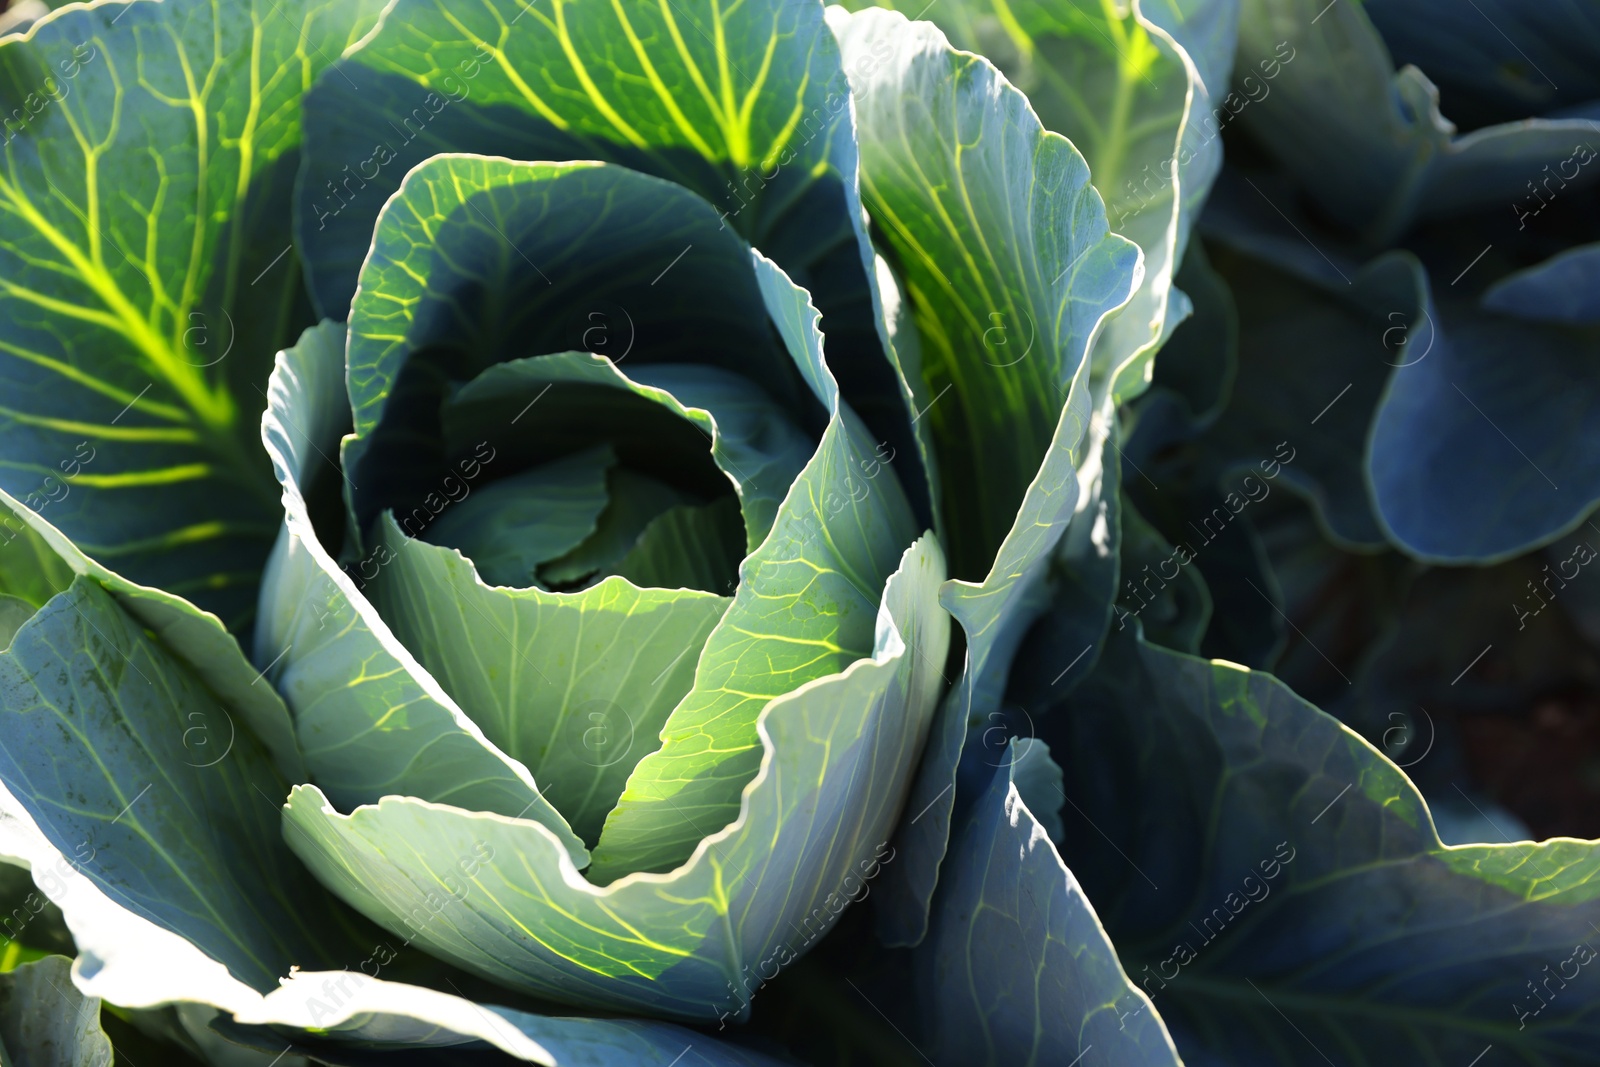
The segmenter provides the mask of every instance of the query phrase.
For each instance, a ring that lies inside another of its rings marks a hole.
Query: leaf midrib
[[[39,212],[30,199],[8,177],[0,177],[0,190],[17,213],[65,259],[111,314],[112,318],[151,366],[179,395],[207,429],[214,432],[231,428],[233,417],[231,400],[224,395],[213,394],[205,386],[202,375],[198,375],[175,358],[171,347],[138,312],[115,279],[99,264],[90,261],[81,249]]]

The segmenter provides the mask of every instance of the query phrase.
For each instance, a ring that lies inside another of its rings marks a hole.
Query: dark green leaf
[[[288,249],[289,190],[298,159],[300,98],[320,70],[374,24],[379,0],[254,0],[233,6],[178,0],[159,3],[102,4],[58,13],[0,44],[0,101],[7,116],[0,174],[0,284],[0,486],[131,578],[191,597],[237,628],[251,619],[260,572],[275,534],[276,501],[267,464],[255,448],[256,420],[273,354],[306,324],[298,262]]]
[[[1569,840],[1450,848],[1441,847],[1425,804],[1405,776],[1364,741],[1266,675],[1165,651],[1123,636],[1111,641],[1098,673],[1051,722],[1050,744],[1063,763],[1069,801],[1062,854],[1084,883],[1132,979],[1150,994],[1190,1062],[1314,1064],[1336,1055],[1341,1063],[1470,1062],[1491,1046],[1504,1063],[1587,1063],[1596,1040],[1595,999],[1584,990],[1596,977],[1573,952],[1600,941],[1600,856],[1593,843]]]
[[[1163,1024],[1123,970],[1106,933],[1073,873],[1067,869],[1023,794],[1028,760],[1042,766],[1049,758],[1042,745],[1014,742],[1004,761],[954,832],[927,939],[919,948],[913,964],[922,1019],[938,1064],[1000,1067],[1018,1064],[1066,1064],[1095,1055],[1102,1062],[1135,1067],[1179,1067],[1180,1061]],[[1060,769],[1050,766],[1040,796],[1054,811],[1062,806]]]

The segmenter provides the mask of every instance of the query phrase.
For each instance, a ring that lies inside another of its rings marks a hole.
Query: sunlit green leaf
[[[374,24],[379,0],[260,0],[229,6],[188,1],[103,4],[57,13],[0,44],[0,101],[7,116],[0,183],[0,486],[131,579],[189,597],[236,627],[248,624],[277,517],[270,470],[254,444],[263,388],[275,349],[292,341],[307,321],[300,269],[284,228],[300,139],[300,100],[318,73]]]

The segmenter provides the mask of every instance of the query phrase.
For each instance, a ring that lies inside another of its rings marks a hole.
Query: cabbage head
[[[888,944],[920,939],[950,830],[961,741],[997,698],[1019,640],[1057,593],[1114,579],[1115,408],[1148,381],[1153,350],[1186,308],[1170,281],[1189,219],[1175,191],[1121,216],[1136,240],[1114,234],[1086,161],[986,59],[957,49],[930,23],[800,1],[95,0],[12,22],[0,39],[0,505],[0,858],[33,874],[27,928],[71,952],[72,1018],[105,1018],[48,1037],[74,1066],[139,1037],[211,1063],[434,1063],[501,1054],[544,1064],[775,1063],[745,1022],[755,991],[804,955],[874,886]],[[64,962],[46,957],[0,981],[0,1047],[12,1018],[63,992]],[[1165,111],[1146,124],[1171,141],[1198,76],[1179,45],[1162,37]]]

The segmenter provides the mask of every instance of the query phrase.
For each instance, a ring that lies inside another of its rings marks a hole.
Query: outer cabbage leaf
[[[1136,75],[1143,82],[1131,95],[1141,100],[1147,87],[1165,102],[1146,111],[1134,105],[1113,113],[1113,117],[1126,116],[1126,140],[1139,143],[1138,150],[1129,149],[1119,173],[1112,157],[1102,162],[1100,146],[1085,151],[1098,188],[1115,188],[1106,205],[1115,231],[1135,241],[1144,253],[1145,276],[1129,305],[1110,320],[1094,351],[1096,374],[1108,376],[1106,388],[1115,404],[1142,393],[1152,379],[1155,352],[1192,309],[1188,298],[1172,284],[1186,251],[1192,225],[1222,164],[1222,148],[1214,125],[1222,108],[1233,62],[1240,8],[1233,0],[1131,0],[1132,21],[1126,27],[1130,57],[1136,36],[1146,34],[1160,58],[1161,88],[1157,90],[1157,63],[1119,62],[1116,101],[1128,92],[1123,85]],[[1073,129],[1045,114],[1045,124],[1081,144]],[[1182,85],[1168,85],[1169,73],[1182,70]],[[1152,171],[1157,178],[1157,191],[1150,190]]]
[[[266,676],[287,700],[310,775],[339,805],[350,807],[393,793],[538,819],[563,833],[571,848],[583,846],[541,794],[526,767],[493,745],[390,630],[355,582],[377,572],[358,566],[354,577],[343,570],[321,544],[311,522],[306,487],[316,479],[339,476],[331,457],[349,417],[344,384],[344,326],[325,323],[308,331],[297,346],[281,353],[269,386],[270,406],[263,419],[262,438],[283,487],[284,525],[266,576],[255,650]]]
[[[381,209],[410,169],[432,155],[464,152],[531,160],[603,160],[676,182],[713,204],[721,224],[762,250],[811,293],[821,311],[841,389],[874,433],[897,451],[918,515],[929,509],[895,369],[885,355],[883,312],[859,200],[856,150],[847,83],[819,4],[766,0],[710,7],[640,2],[535,5],[505,0],[461,6],[437,0],[400,0],[356,51],[321,79],[307,100],[307,167],[299,187],[297,237],[310,264],[312,293],[322,314],[344,316]],[[581,293],[561,313],[572,339],[562,347],[624,357],[633,337],[626,308]]]
[[[1438,109],[1438,91],[1423,71],[1409,65],[1397,71],[1363,4],[1294,0],[1244,0],[1240,25],[1240,67],[1277,55],[1287,69],[1264,96],[1242,103],[1239,118],[1270,154],[1295,175],[1324,210],[1374,243],[1387,243],[1420,218],[1436,218],[1469,209],[1515,204],[1526,197],[1525,187],[1547,165],[1578,187],[1592,182],[1600,171],[1574,159],[1574,148],[1588,143],[1591,160],[1596,146],[1596,123],[1588,119],[1532,119],[1481,129],[1460,137]],[[1578,164],[1569,175],[1559,165],[1568,159]],[[1475,17],[1465,14],[1451,22],[1471,23]]]
[[[1052,813],[1061,806],[1060,773],[1041,744],[1011,741],[1007,757],[956,827],[934,905],[932,925],[913,962],[921,1020],[938,1063],[968,1065],[1067,1064],[1096,1052],[1099,1061],[1132,1067],[1177,1067],[1181,1062],[1162,1022],[1124,972],[1094,910],[1022,794],[1025,768],[1048,764],[1054,775],[1043,796]]]
[[[863,179],[868,207],[899,259],[921,343],[921,378],[932,397],[918,418],[929,418],[955,575],[988,579],[950,584],[940,598],[969,634],[964,678],[949,697],[912,800],[903,867],[886,887],[904,902],[883,910],[908,924],[887,934],[899,943],[917,941],[949,825],[956,760],[968,721],[988,709],[1021,632],[1043,606],[1041,581],[1047,561],[1080,500],[1078,464],[1090,447],[1090,349],[1106,314],[1125,303],[1141,279],[1138,247],[1109,233],[1099,196],[1088,183],[1088,167],[1067,140],[1043,130],[1023,99],[986,60],[953,51],[938,29],[887,11],[833,14],[856,95],[862,134]],[[1004,323],[1035,325],[1020,356],[994,360],[995,315]]]
[[[253,448],[259,389],[277,347],[292,340],[305,322],[302,278],[283,231],[300,136],[300,99],[319,71],[374,23],[378,1],[262,0],[231,6],[180,0],[173,3],[102,3],[52,14],[0,45],[0,101],[7,118],[0,176],[0,443],[0,487],[49,518],[90,553],[112,561],[136,580],[191,597],[236,627],[247,624],[276,518],[267,467]]]
[[[296,747],[283,702],[272,689],[255,684],[260,677],[216,617],[167,592],[131,582],[85,555],[65,536],[36,513],[0,491],[0,526],[10,538],[0,555],[0,597],[6,598],[15,629],[8,636],[8,644],[14,643],[22,625],[55,596],[68,590],[79,577],[105,590],[136,627],[160,643],[208,691],[234,711],[261,743],[279,774],[291,779],[304,773],[304,764]],[[206,747],[227,748],[227,730],[209,718],[196,721],[182,740],[202,762],[217,750]]]
[[[1371,423],[1366,466],[1378,518],[1392,542],[1423,561],[1453,564],[1498,562],[1549,542],[1578,525],[1600,499],[1600,452],[1573,444],[1600,437],[1600,390],[1592,360],[1600,329],[1516,318],[1423,290],[1421,305],[1422,322],[1407,333]]]
[[[1031,0],[1020,4],[959,3],[927,10],[958,46],[989,56],[1026,95],[1049,130],[1067,136],[1084,155],[1114,231],[1135,241],[1142,253],[1143,272],[1127,304],[1106,320],[1091,346],[1087,382],[1095,414],[1078,468],[1078,493],[1064,539],[1041,553],[1054,552],[1053,575],[1061,587],[1049,614],[1058,637],[1084,649],[1083,656],[1050,669],[1070,686],[1090,668],[1117,591],[1118,465],[1103,462],[1115,404],[1142,391],[1150,380],[1154,351],[1188,311],[1188,300],[1171,286],[1173,273],[1186,243],[1194,214],[1222,160],[1211,91],[1226,85],[1238,8],[1231,0],[1143,4],[1087,10],[1071,4]],[[953,797],[951,770],[961,739],[960,698],[953,698],[940,734],[945,740],[920,783],[913,807],[926,813],[907,833],[906,863],[891,872],[885,890],[908,894],[908,906],[883,908],[886,926],[911,924],[889,936],[898,941],[916,939]],[[1037,331],[1029,308],[1019,317],[1009,308],[989,315],[979,346],[959,328],[941,327],[941,334],[971,348],[962,358],[981,359],[990,366],[969,368],[956,385],[958,392],[1030,355]],[[1011,661],[1015,643],[981,614],[967,619],[970,665],[988,663],[998,679]],[[999,738],[997,696],[979,684],[965,708],[965,723]],[[914,403],[927,411],[938,388],[935,376]],[[1025,627],[1038,606],[1022,604],[1010,626]],[[984,585],[992,590],[1007,584],[997,565]],[[970,454],[967,440],[952,435],[947,446]],[[864,151],[864,175],[872,179],[871,147]],[[943,497],[961,501],[961,491],[947,485]],[[948,428],[929,416],[933,437]],[[1025,406],[1044,400],[1042,392],[1022,399]],[[1014,609],[997,604],[996,617]],[[1007,243],[988,232],[983,240]]]
[[[1307,389],[1301,406],[1316,422],[1290,439],[1309,446],[1308,464],[1294,463],[1293,480],[1309,492],[1335,541],[1370,548],[1381,538],[1422,561],[1459,565],[1495,563],[1544,544],[1573,528],[1600,498],[1592,452],[1569,444],[1594,432],[1600,398],[1584,357],[1597,342],[1583,287],[1590,265],[1582,248],[1496,280],[1477,301],[1428,275],[1409,251],[1390,252],[1361,266],[1347,245],[1271,238],[1232,196],[1217,238],[1260,263],[1237,281],[1242,291],[1253,286],[1265,315],[1283,304],[1262,287],[1291,288],[1331,311],[1343,307],[1316,339],[1315,354],[1332,348],[1309,374],[1294,373],[1296,388]],[[1364,434],[1364,493],[1346,471],[1355,436]],[[1306,330],[1306,315],[1289,313],[1264,336],[1281,347],[1284,329]],[[1489,265],[1503,269],[1517,261],[1496,251]],[[1362,516],[1362,496],[1368,497],[1376,530]],[[1272,414],[1280,404],[1270,395],[1258,407]],[[1431,259],[1440,241],[1418,242]],[[1297,356],[1311,347],[1309,338],[1290,347]],[[1482,259],[1498,243],[1476,251]]]
[[[458,1057],[479,1056],[487,1046],[520,1060],[555,1067],[686,1067],[779,1067],[781,1061],[694,1030],[655,1020],[538,1015],[425,988],[343,972],[296,972],[257,1006],[238,1014],[238,1022],[277,1027],[266,1040],[273,1040],[286,1026],[301,1031],[291,1046],[320,1062],[364,1067],[387,1050],[467,1048]]]
[[[1063,760],[1069,805],[1062,855],[1080,875],[1132,979],[1150,993],[1189,1062],[1319,1063],[1334,1053],[1351,1062],[1388,1062],[1398,1054],[1438,1062],[1469,1062],[1492,1044],[1497,1055],[1531,1063],[1586,1063],[1596,1039],[1595,1001],[1582,993],[1582,946],[1593,943],[1600,906],[1600,857],[1593,843],[1566,840],[1444,848],[1415,786],[1371,746],[1269,677],[1221,661],[1209,663],[1119,636],[1109,643],[1100,668],[1044,733]]]
[[[100,1024],[100,1000],[82,995],[73,985],[70,977],[71,961],[60,955],[50,955],[0,975],[0,1057],[10,1067],[110,1067],[114,1051]]]
[[[89,991],[130,1007],[190,998],[226,1005],[252,990],[269,990],[292,963],[314,964],[352,935],[338,927],[339,908],[293,860],[277,831],[276,808],[290,785],[255,732],[245,706],[227,699],[177,653],[185,632],[150,630],[125,606],[117,582],[65,568],[64,585],[18,630],[0,664],[10,677],[4,688],[6,726],[0,745],[0,778],[14,799],[7,806],[28,849],[4,849],[42,874],[90,883],[108,905],[185,939],[193,946],[167,958],[167,966],[134,963],[142,978],[120,968],[119,944],[103,945],[103,930],[81,928],[72,890],[57,895],[80,951],[76,972]],[[211,671],[249,680],[255,674],[236,648]],[[39,866],[36,844],[67,858]],[[34,517],[39,543],[60,537]]]
[[[1094,347],[1095,379],[1118,376],[1112,389],[1120,401],[1138,393],[1148,383],[1155,347],[1186,312],[1186,303],[1172,290],[1172,278],[1184,251],[1194,212],[1203,201],[1223,158],[1218,119],[1233,57],[1238,9],[1235,0],[1160,0],[1094,8],[1062,0],[1025,0],[1021,3],[962,1],[929,8],[927,14],[958,47],[988,56],[1027,97],[1045,127],[1068,138],[1085,157],[1113,230],[1141,246],[1146,273],[1134,297],[1106,326]],[[1007,358],[996,343],[997,361]]]

